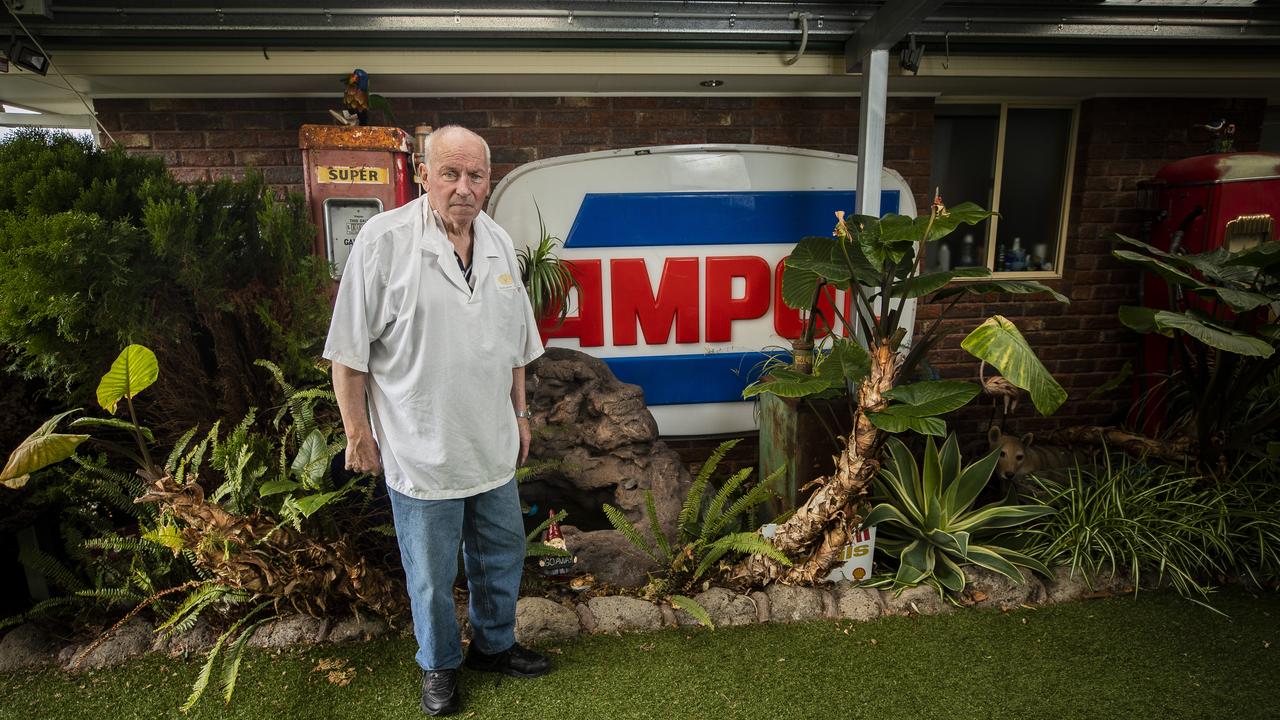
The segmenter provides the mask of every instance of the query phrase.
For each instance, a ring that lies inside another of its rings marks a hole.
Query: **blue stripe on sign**
[[[646,403],[650,405],[661,405],[742,401],[742,390],[757,379],[769,354],[761,352],[739,352],[735,353],[649,356],[604,358],[605,362],[621,381],[638,385],[644,390]]]
[[[856,206],[854,191],[750,191],[746,192],[682,193],[587,193],[563,246],[571,248],[721,245],[730,244],[795,243],[804,236],[829,236],[835,224],[834,212],[841,209],[851,213]],[[883,190],[881,201],[881,214],[897,212],[900,206],[898,190]]]

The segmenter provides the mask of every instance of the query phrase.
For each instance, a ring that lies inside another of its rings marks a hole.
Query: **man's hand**
[[[531,435],[530,422],[528,418],[517,418],[517,424],[519,433],[520,447],[517,467],[523,466],[527,460],[531,441]]]
[[[379,447],[370,433],[361,433],[348,436],[348,443],[345,453],[345,469],[360,473],[381,474],[382,466]]]

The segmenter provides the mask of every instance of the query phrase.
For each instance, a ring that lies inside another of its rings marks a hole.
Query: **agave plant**
[[[557,325],[563,322],[569,310],[568,303],[569,294],[578,284],[570,269],[569,264],[561,260],[555,253],[555,246],[561,239],[549,233],[538,208],[539,240],[537,247],[517,249],[519,269],[522,281],[529,295],[535,317],[540,321],[550,312],[555,311]]]
[[[974,509],[974,503],[988,482],[999,457],[998,450],[967,466],[962,466],[956,435],[950,434],[939,450],[929,436],[921,468],[905,444],[893,436],[888,439],[889,456],[874,484],[879,502],[864,519],[864,526],[877,526],[877,548],[900,562],[894,585],[912,586],[929,581],[955,593],[963,589],[967,580],[961,565],[968,562],[994,571],[1021,583],[1024,579],[1020,567],[1049,575],[1044,563],[1004,544],[1002,536],[1009,529],[1055,512],[1051,507],[1042,504],[1010,505],[999,502]]]
[[[775,494],[772,486],[781,472],[774,473],[734,499],[752,472],[752,467],[743,468],[727,479],[713,495],[707,491],[710,479],[720,461],[741,439],[723,442],[704,463],[693,482],[679,514],[674,542],[669,540],[659,524],[651,491],[646,493],[646,508],[651,538],[644,537],[620,510],[608,504],[603,505],[604,513],[616,530],[663,568],[662,576],[652,579],[647,589],[648,594],[669,599],[674,605],[687,611],[705,625],[712,626],[708,614],[696,601],[678,593],[689,592],[723,559],[732,554],[763,554],[786,566],[790,566],[790,560],[756,532],[742,531],[742,520]]]

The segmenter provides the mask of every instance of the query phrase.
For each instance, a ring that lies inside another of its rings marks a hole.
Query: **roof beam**
[[[845,58],[846,72],[856,72],[864,58],[871,50],[888,50],[943,4],[944,0],[887,0],[879,9],[845,44]]]

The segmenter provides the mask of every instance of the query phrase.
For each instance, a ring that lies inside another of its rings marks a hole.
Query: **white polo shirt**
[[[519,450],[518,428],[511,400],[512,369],[525,366],[544,352],[531,306],[521,283],[511,237],[483,211],[473,223],[472,275],[474,290],[467,284],[438,215],[430,210],[425,197],[370,218],[358,235],[345,266],[323,357],[367,374],[370,415],[389,487],[405,495],[428,500],[468,497],[501,486],[514,476]]]

